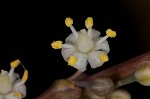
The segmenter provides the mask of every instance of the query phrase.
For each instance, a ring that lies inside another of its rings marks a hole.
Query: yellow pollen
[[[19,59],[15,59],[17,60],[11,62],[10,65],[12,68],[15,68],[21,63]]]
[[[25,69],[24,74],[22,78],[22,82],[23,80],[25,83],[28,78],[28,70],[26,70]]]
[[[107,36],[112,37],[110,38],[116,37],[116,32],[111,30],[112,29],[107,29],[106,32]]]
[[[107,62],[109,59],[107,55],[108,54],[100,54],[100,56],[99,57],[102,62]]]
[[[51,43],[52,48],[55,49],[61,49],[62,47],[62,41],[53,41],[55,42]]]
[[[68,65],[73,66],[76,64],[77,60],[78,60],[75,56],[71,55],[68,60]]]
[[[14,96],[21,98],[21,93],[20,92],[16,92],[15,91]]]
[[[85,20],[85,24],[86,28],[91,28],[93,25],[93,18],[91,17],[89,17]]]
[[[73,23],[73,19],[69,17],[65,19],[65,23],[67,27],[70,27]]]

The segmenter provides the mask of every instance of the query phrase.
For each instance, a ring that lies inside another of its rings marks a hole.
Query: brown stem
[[[111,67],[112,68],[107,69],[92,75],[85,78],[85,80],[91,80],[95,79],[99,77],[102,77],[103,76],[112,78],[113,81],[118,81],[118,80],[128,76],[133,73],[137,65],[144,61],[150,61],[150,51],[148,52],[147,52],[141,55],[135,57],[129,60],[119,64]]]
[[[79,77],[82,73],[81,71],[77,70],[73,75],[68,78],[68,80],[72,81]]]

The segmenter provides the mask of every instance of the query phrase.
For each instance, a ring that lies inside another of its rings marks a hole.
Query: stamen
[[[53,41],[53,43],[51,43],[52,48],[55,49],[61,49],[62,47],[62,41],[58,40],[60,41]]]
[[[116,32],[111,30],[112,29],[107,29],[106,32],[106,36],[105,36],[98,41],[97,40],[96,45],[98,45],[102,43],[104,41],[109,37],[114,38],[112,37],[116,37]]]
[[[116,32],[111,30],[112,29],[107,29],[106,32],[107,36],[112,38],[115,37],[116,37]]]
[[[92,27],[93,25],[93,18],[92,17],[88,17],[85,21],[85,25],[87,29]]]
[[[69,17],[65,19],[65,23],[67,27],[70,27],[73,23],[73,19]]]
[[[20,92],[16,92],[15,91],[14,96],[21,98],[22,96]]]
[[[28,70],[26,70],[25,69],[24,74],[22,78],[22,82],[23,80],[25,83],[28,78]]]
[[[22,62],[18,59],[15,60],[10,63],[11,68],[8,75],[9,75],[10,79],[11,78],[14,72],[14,69]]]
[[[16,60],[11,62],[10,64],[11,68],[15,68],[22,62],[18,59],[16,59]]]
[[[78,60],[75,56],[71,55],[68,60],[68,65],[73,66],[76,64],[77,60]]]
[[[74,27],[72,26],[73,22],[73,19],[72,19],[68,17],[68,18],[65,19],[65,23],[68,28],[69,26],[71,30],[75,37],[78,38],[78,34]]]
[[[92,17],[88,17],[85,21],[85,25],[88,30],[88,36],[92,37],[91,36],[92,29],[93,23],[93,18]]]
[[[109,59],[107,55],[108,54],[100,54],[99,59],[103,62],[107,62]]]

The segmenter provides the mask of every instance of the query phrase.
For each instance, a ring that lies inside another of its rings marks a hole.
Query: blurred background
[[[29,77],[26,83],[27,87],[27,97],[24,99],[32,99],[36,97],[46,90],[55,80],[68,77],[72,75],[76,70],[75,68],[69,67],[62,57],[60,50],[55,50],[51,48],[51,43],[56,40],[60,40],[65,41],[65,38],[71,33],[70,28],[66,27],[64,21],[67,16],[73,18],[74,22],[73,26],[78,30],[85,28],[84,22],[87,17],[93,17],[94,21],[94,25],[93,28],[101,32],[101,36],[105,36],[105,31],[109,28],[115,30],[117,34],[116,38],[108,39],[109,44],[110,48],[110,52],[108,55],[110,60],[101,67],[93,70],[92,70],[88,64],[88,69],[85,73],[89,75],[93,74],[117,64],[121,63],[146,52],[150,51],[150,1],[148,0],[100,0],[99,2],[87,1],[84,3],[72,1],[68,2],[63,2],[64,4],[59,5],[60,2],[47,3],[35,2],[18,2],[9,2],[5,3],[1,10],[1,22],[0,45],[0,69],[10,70],[10,62],[16,59],[20,59],[25,66],[29,73]],[[122,87],[126,89],[131,93],[132,99],[144,99],[149,96],[148,91],[150,91],[150,87],[146,87],[141,85],[137,83],[133,83]],[[18,67],[15,71],[23,75],[23,71],[22,67]]]

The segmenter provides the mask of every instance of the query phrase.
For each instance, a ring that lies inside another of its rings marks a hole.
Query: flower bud
[[[109,78],[102,77],[102,78],[95,79],[92,84],[91,87],[92,91],[99,96],[104,96],[108,94],[113,91],[114,87],[114,85],[113,81]]]
[[[134,75],[137,81],[138,82],[143,85],[146,86],[150,86],[150,61],[145,61],[141,63],[137,66],[137,67],[135,71],[135,74]]]

